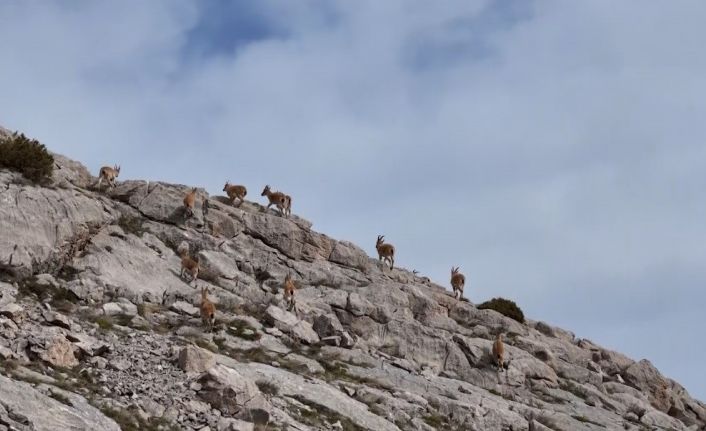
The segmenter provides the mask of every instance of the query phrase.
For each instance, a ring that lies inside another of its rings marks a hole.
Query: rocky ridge
[[[468,302],[455,300],[449,291],[404,269],[384,270],[359,247],[314,231],[310,222],[295,216],[284,218],[251,201],[234,208],[224,197],[210,196],[201,189],[194,217],[186,218],[180,205],[188,186],[146,181],[121,181],[111,190],[94,190],[95,178],[81,164],[57,155],[53,186],[33,186],[16,173],[0,170],[0,409],[0,430],[113,430],[124,429],[265,430],[706,430],[706,405],[691,397],[681,385],[661,375],[647,360],[636,361],[542,322],[519,323],[490,310],[479,310]],[[175,251],[185,247],[200,259],[203,268],[195,285],[179,278],[180,260]],[[208,286],[217,309],[215,330],[204,330],[199,315],[200,287]],[[489,350],[496,333],[505,333],[509,368],[500,374],[490,365]],[[296,313],[287,311],[281,292],[282,279],[290,272],[298,285]]]

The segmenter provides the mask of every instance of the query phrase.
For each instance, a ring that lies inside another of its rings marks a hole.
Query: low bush
[[[27,138],[24,134],[15,134],[6,138],[0,138],[0,168],[5,168],[19,172],[26,178],[36,183],[46,182],[51,179],[54,167],[54,158],[48,151],[44,145],[35,140]]]
[[[477,306],[478,309],[490,309],[498,312],[521,323],[525,322],[524,314],[514,301],[502,298],[494,298]]]
[[[256,380],[256,384],[262,393],[267,395],[274,396],[278,395],[279,390],[277,386],[273,383],[266,380]]]
[[[118,219],[117,223],[127,235],[131,233],[139,237],[141,237],[145,230],[143,226],[143,221],[141,218],[134,216],[123,215]]]

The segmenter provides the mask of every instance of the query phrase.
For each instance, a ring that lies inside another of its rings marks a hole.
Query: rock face
[[[267,424],[270,420],[270,413],[272,407],[253,380],[245,377],[233,368],[218,365],[208,369],[200,379],[201,389],[198,394],[212,406],[220,410],[223,414],[240,419],[246,419],[261,425]]]
[[[250,201],[236,208],[223,198],[200,191],[193,217],[185,217],[181,203],[188,186],[142,181],[120,181],[113,189],[94,190],[96,180],[82,164],[58,155],[53,187],[28,185],[17,173],[0,170],[0,334],[0,429],[39,430],[71,429],[118,430],[120,426],[147,430],[166,423],[176,429],[281,429],[318,430],[341,429],[370,430],[701,430],[706,428],[706,407],[644,360],[637,362],[542,322],[521,323],[454,299],[447,290],[401,268],[384,271],[358,247],[313,231],[309,222],[295,216],[284,218]],[[181,279],[178,249],[185,246],[202,263],[198,280]],[[507,371],[499,374],[491,364],[489,350],[498,332],[506,334]],[[217,310],[215,328],[204,327],[199,316],[200,289],[207,286]],[[297,281],[297,307],[289,312],[280,289],[286,273]]]
[[[208,370],[215,365],[215,360],[212,353],[193,346],[187,346],[180,352],[178,360],[180,368],[186,372],[195,372],[200,373]]]
[[[119,431],[120,427],[112,420],[106,417],[97,409],[92,407],[84,398],[74,395],[64,398],[63,402],[49,397],[27,383],[12,380],[0,375],[0,425],[6,429],[47,431],[62,430],[110,430]]]

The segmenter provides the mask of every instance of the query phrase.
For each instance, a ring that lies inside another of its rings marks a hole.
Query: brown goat
[[[211,331],[213,330],[215,322],[215,305],[209,300],[207,296],[209,291],[207,286],[201,289],[201,297],[200,312],[202,321],[205,326],[208,326]]]
[[[290,195],[285,195],[285,214],[287,217],[291,215],[291,213],[292,199]]]
[[[451,272],[451,285],[453,289],[455,299],[461,299],[463,292],[465,284],[465,276],[459,272],[459,267],[452,267]]]
[[[181,252],[181,270],[180,277],[184,278],[187,272],[191,277],[190,283],[198,278],[200,266],[199,262],[198,257],[190,258],[186,250]]]
[[[378,252],[380,262],[388,262],[391,270],[394,266],[395,247],[392,244],[384,243],[384,236],[379,234],[376,243],[376,248]]]
[[[284,298],[287,304],[287,310],[290,311],[296,307],[295,296],[296,288],[294,282],[289,274],[285,277],[284,286]]]
[[[287,195],[281,192],[273,192],[268,184],[266,185],[261,195],[267,197],[269,202],[266,208],[268,210],[274,204],[279,210],[281,215],[286,216],[288,201],[291,206],[291,198],[288,199]]]
[[[226,192],[232,204],[234,203],[236,198],[240,200],[238,206],[242,205],[244,199],[247,194],[247,190],[245,186],[241,185],[237,185],[231,184],[228,180],[224,186],[223,191]]]
[[[505,354],[504,350],[503,337],[501,333],[499,333],[492,347],[492,353],[493,359],[498,368],[499,371],[502,371],[504,367],[504,354]]]
[[[114,167],[105,166],[100,168],[99,174],[99,178],[96,187],[99,188],[103,180],[107,182],[110,187],[115,187],[115,180],[118,176],[120,172],[121,167],[118,165],[114,165]]]
[[[191,191],[186,194],[183,200],[184,207],[187,215],[189,217],[193,216],[196,197],[197,195],[197,188],[193,188]]]

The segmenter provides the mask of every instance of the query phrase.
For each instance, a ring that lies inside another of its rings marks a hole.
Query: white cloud
[[[217,193],[226,177],[258,191],[267,182],[294,195],[296,211],[321,230],[371,248],[376,234],[383,233],[399,248],[399,264],[423,271],[445,285],[451,265],[461,265],[469,278],[468,295],[475,301],[499,295],[515,298],[532,318],[545,318],[638,358],[647,357],[701,398],[706,397],[706,379],[697,377],[697,363],[683,364],[680,357],[651,341],[652,332],[686,343],[700,339],[706,295],[702,293],[706,202],[701,196],[706,184],[706,122],[706,55],[701,46],[706,4],[697,1],[662,4],[599,1],[579,3],[533,2],[308,2],[300,3],[260,2],[261,35],[233,34],[244,41],[235,49],[189,55],[199,25],[210,18],[195,2],[89,2],[58,6],[47,3],[0,3],[0,39],[5,41],[0,70],[0,124],[32,133],[53,148],[95,168],[104,163],[120,162],[127,176],[205,185]],[[198,35],[198,43],[208,43],[208,28]]]

